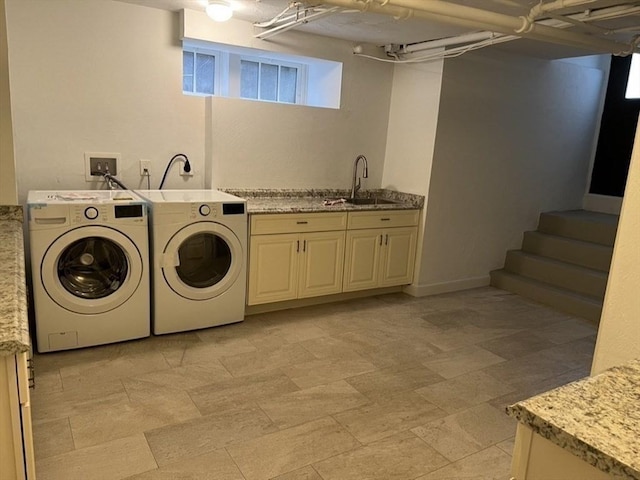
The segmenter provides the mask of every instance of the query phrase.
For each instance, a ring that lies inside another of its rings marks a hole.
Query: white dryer
[[[63,350],[110,343],[150,336],[148,234],[148,221],[146,203],[131,191],[30,191],[27,202],[37,347],[39,352]]]
[[[214,190],[152,190],[139,192],[150,204],[151,215],[152,301],[152,329],[154,334],[162,334],[199,329],[243,321],[245,310],[248,220],[245,200],[226,193]]]

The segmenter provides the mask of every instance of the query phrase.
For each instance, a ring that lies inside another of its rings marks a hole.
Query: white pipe
[[[287,23],[272,28],[268,30],[255,35],[254,36],[255,38],[264,39],[268,38],[277,34],[282,33],[293,28],[294,28],[300,24],[307,23],[311,21],[330,14],[337,12],[341,8],[335,6],[328,9],[303,17],[297,19]]]
[[[373,1],[366,3],[355,0],[322,0],[327,4],[384,14],[392,15],[398,18],[408,18],[412,16],[423,19],[451,24],[474,30],[490,30],[509,35],[513,34],[523,26],[523,19],[481,10],[465,6],[452,4],[438,0],[430,0],[426,2],[419,0],[389,0],[384,6]],[[522,32],[519,36],[531,38],[552,43],[557,43],[605,53],[624,54],[631,53],[633,46],[617,42],[595,38],[582,34],[559,30],[542,25],[532,24],[529,32]]]
[[[574,14],[570,16],[560,16],[556,19],[544,20],[538,23],[548,26],[558,28],[565,28],[576,22],[580,22],[583,27],[594,27],[585,22],[617,18],[640,13],[640,7],[618,6],[613,7],[604,8],[595,12]],[[466,43],[478,42],[485,40],[502,38],[502,34],[497,34],[490,31],[483,31],[430,41],[427,41],[403,46],[400,53],[413,53]],[[640,26],[637,26],[630,29],[640,29]]]

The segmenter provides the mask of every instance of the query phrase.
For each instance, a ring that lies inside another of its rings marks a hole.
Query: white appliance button
[[[211,210],[209,206],[205,204],[200,206],[199,211],[202,216],[207,216],[210,214]]]
[[[88,207],[84,210],[84,214],[87,219],[93,220],[97,218],[99,214],[98,209],[94,207]]]

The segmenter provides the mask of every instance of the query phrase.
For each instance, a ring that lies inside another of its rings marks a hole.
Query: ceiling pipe
[[[640,6],[617,6],[602,9],[594,12],[574,14],[570,16],[560,16],[556,19],[543,20],[539,23],[556,28],[567,28],[574,22],[578,22],[585,27],[589,26],[587,22],[617,18],[640,13]],[[483,31],[430,41],[421,42],[402,46],[399,53],[404,54],[408,54],[445,47],[502,38],[502,34],[497,34],[490,31]],[[640,26],[637,26],[632,29],[640,29]],[[606,30],[605,34],[612,32]]]
[[[254,38],[265,39],[294,28],[300,24],[304,24],[322,17],[335,13],[341,9],[336,6],[321,11],[317,11],[310,15],[306,15],[286,23],[273,27],[266,31],[254,35]]]
[[[414,17],[426,20],[446,23],[474,30],[489,30],[509,35],[516,34],[521,37],[530,38],[551,43],[566,45],[603,53],[612,53],[616,55],[626,55],[633,52],[636,46],[592,37],[587,35],[565,31],[535,23],[528,24],[524,21],[524,17],[515,17],[450,3],[439,0],[431,0],[427,2],[420,0],[389,0],[383,5],[373,1],[365,2],[354,0],[322,0],[326,4],[376,13],[391,15],[399,19]]]

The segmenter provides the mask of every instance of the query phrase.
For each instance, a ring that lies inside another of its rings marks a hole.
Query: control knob
[[[84,210],[84,214],[86,218],[90,220],[94,220],[99,216],[99,212],[97,208],[93,207],[88,207]]]
[[[203,216],[208,216],[211,212],[211,210],[209,206],[205,204],[204,204],[199,207],[199,213]]]

